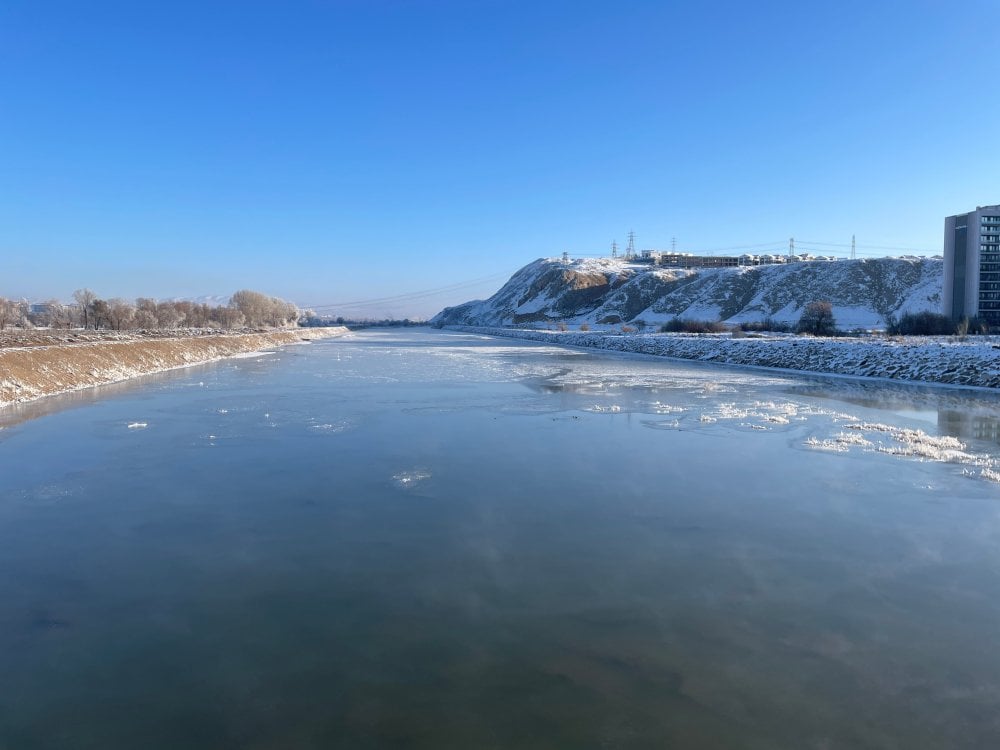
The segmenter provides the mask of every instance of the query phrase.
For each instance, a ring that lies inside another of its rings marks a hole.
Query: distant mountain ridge
[[[904,257],[831,261],[808,261],[750,267],[687,269],[663,268],[608,259],[571,260],[539,259],[518,270],[504,286],[487,300],[476,300],[442,310],[430,322],[441,325],[501,326],[554,322],[601,324],[634,323],[658,324],[677,317],[732,322],[771,320],[796,323],[805,305],[821,299],[832,303],[837,324],[842,328],[883,326],[888,317],[927,310],[940,312],[944,262],[939,258]]]

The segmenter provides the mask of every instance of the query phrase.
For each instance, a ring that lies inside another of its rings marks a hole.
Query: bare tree
[[[81,320],[84,330],[88,327],[93,310],[93,305],[97,298],[96,294],[90,289],[84,288],[74,291],[73,298],[80,310]]]
[[[244,325],[245,321],[245,316],[241,311],[233,307],[221,306],[217,308],[217,314],[218,320],[221,326],[228,329],[237,328]]]
[[[802,333],[810,333],[817,336],[833,336],[837,331],[836,322],[833,315],[832,304],[828,301],[815,301],[807,304],[804,309],[798,324],[798,331]]]
[[[107,301],[100,299],[95,299],[91,306],[91,318],[94,326],[94,330],[98,330],[101,325],[110,325],[111,318],[110,311],[110,307]]]

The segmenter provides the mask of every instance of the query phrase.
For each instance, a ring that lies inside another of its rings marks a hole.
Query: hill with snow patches
[[[944,262],[939,258],[894,258],[797,262],[777,265],[703,269],[662,268],[610,259],[587,259],[571,261],[538,259],[516,272],[506,284],[489,299],[472,301],[441,311],[431,322],[438,325],[503,326],[556,322],[596,324],[641,323],[655,325],[677,317],[735,323],[769,319],[791,323],[797,322],[805,305],[817,300],[831,301],[837,325],[843,329],[884,326],[888,317],[927,310],[940,312]]]

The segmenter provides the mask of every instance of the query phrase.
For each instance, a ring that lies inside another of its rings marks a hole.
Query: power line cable
[[[375,304],[389,304],[410,301],[455,291],[509,276],[506,272],[457,283],[446,286],[394,295],[384,297],[342,302],[313,304],[303,306],[310,309],[319,309],[335,307],[350,307],[369,306]]]
[[[890,250],[912,252],[931,253],[938,252],[935,250],[931,250],[923,248],[894,246],[868,245],[858,244],[855,246],[859,249],[865,248],[879,250]],[[850,248],[851,244],[824,242],[816,241],[802,241],[806,244],[836,247]]]

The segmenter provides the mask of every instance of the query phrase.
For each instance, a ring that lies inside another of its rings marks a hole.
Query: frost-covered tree
[[[239,290],[232,295],[230,305],[240,311],[243,315],[247,325],[255,327],[264,325],[269,312],[269,298],[264,294],[250,290]]]
[[[243,314],[246,325],[253,327],[269,326],[274,327],[282,327],[295,324],[298,319],[298,309],[294,304],[251,290],[241,290],[234,293],[230,301],[230,306],[238,310]]]
[[[121,298],[113,298],[107,302],[107,314],[109,322],[112,328],[118,331],[131,329],[135,316],[135,308],[128,301]]]
[[[175,303],[163,302],[156,305],[156,314],[159,328],[166,329],[172,329],[178,327],[184,318],[184,312],[176,307]]]
[[[136,309],[133,321],[133,325],[135,329],[146,330],[157,329],[159,325],[155,311],[151,311],[147,309]]]
[[[14,301],[0,297],[0,330],[4,329],[9,325],[14,324],[17,313],[16,304]]]
[[[44,302],[41,306],[41,311],[34,314],[30,318],[35,325],[46,326],[53,328],[67,328],[72,324],[71,313],[70,309],[57,299],[51,299]]]

